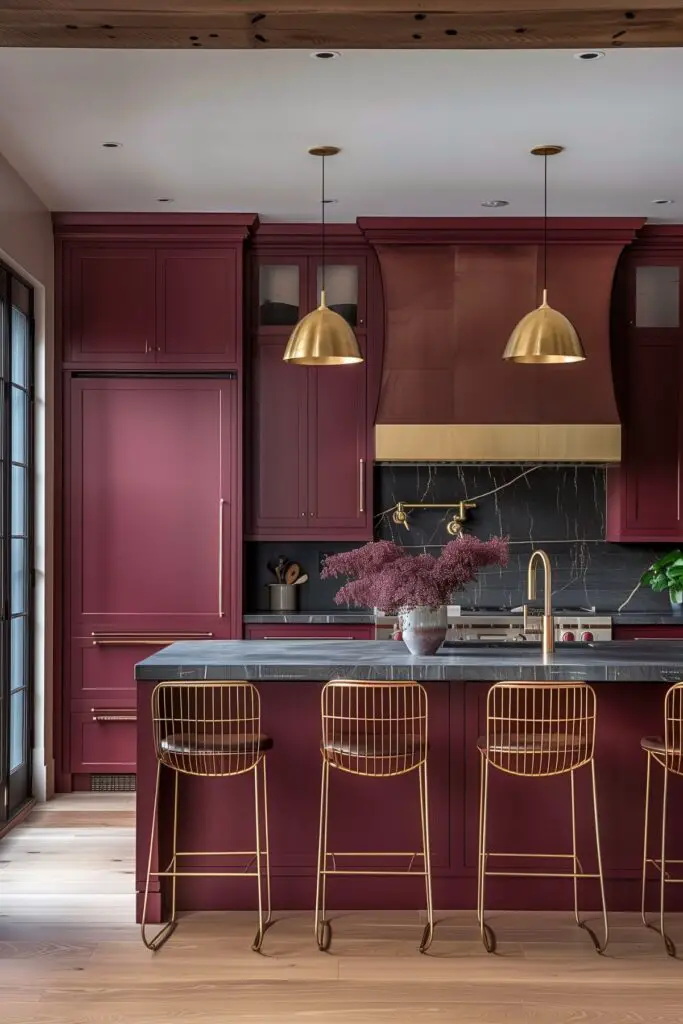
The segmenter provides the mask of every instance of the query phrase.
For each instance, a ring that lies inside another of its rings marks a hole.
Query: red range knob
[[[589,642],[594,640],[594,634],[590,631],[583,631],[581,635],[581,640],[584,642]]]
[[[563,642],[570,642],[575,641],[575,634],[570,631],[565,631],[561,638]]]

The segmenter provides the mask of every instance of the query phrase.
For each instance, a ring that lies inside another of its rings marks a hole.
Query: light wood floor
[[[615,916],[609,955],[599,958],[586,938],[562,915],[496,915],[500,955],[485,954],[471,913],[445,914],[428,957],[415,952],[421,928],[414,914],[347,914],[336,919],[333,953],[319,954],[313,940],[310,916],[284,915],[267,934],[262,957],[248,950],[255,927],[251,914],[200,914],[186,917],[166,948],[154,957],[143,948],[133,918],[133,802],[130,796],[77,794],[52,801],[0,843],[0,1021],[4,1024],[240,1024],[346,1024],[447,1022],[489,1024],[683,1024],[683,962],[668,959],[657,936],[642,929],[634,916]],[[683,920],[672,929],[683,945]]]

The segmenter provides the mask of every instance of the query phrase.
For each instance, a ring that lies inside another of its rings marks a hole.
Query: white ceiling
[[[330,219],[350,221],[359,215],[462,216],[531,216],[542,212],[542,163],[527,154],[532,146],[550,142],[564,145],[567,151],[549,165],[551,216],[640,216],[683,222],[683,50],[610,50],[601,61],[573,60],[572,51],[348,51],[335,61],[312,60],[307,51],[164,51],[1,49],[0,58],[0,150],[51,209],[95,211],[256,211],[265,219],[314,221],[318,216],[319,163],[306,154],[311,145],[335,144],[344,150],[328,167],[328,195],[339,200],[328,208]],[[502,211],[481,209],[481,201],[506,198],[511,204]],[[675,199],[672,206],[652,206],[655,198]],[[101,148],[110,139],[124,144],[120,149]],[[158,197],[173,197],[174,203],[158,204]]]

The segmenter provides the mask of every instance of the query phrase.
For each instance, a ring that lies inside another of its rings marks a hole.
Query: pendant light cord
[[[547,289],[547,273],[548,251],[547,222],[547,201],[548,189],[547,185],[548,177],[548,157],[546,153],[544,156],[544,236],[543,234],[544,250],[543,277],[543,286],[544,296]]]
[[[326,240],[325,199],[325,156],[323,155],[321,159],[321,213],[322,233],[321,258],[322,262],[321,269],[321,295],[324,296],[325,290],[325,265],[326,249],[325,244]]]

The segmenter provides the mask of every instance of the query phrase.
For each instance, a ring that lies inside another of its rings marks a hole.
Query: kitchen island
[[[417,680],[426,684],[429,700],[429,778],[435,906],[451,909],[475,906],[476,882],[479,757],[476,744],[484,730],[487,685],[498,680],[585,680],[596,685],[598,700],[596,767],[608,904],[613,911],[639,908],[645,762],[640,736],[662,734],[663,700],[667,686],[683,677],[683,642],[612,642],[562,645],[546,660],[535,644],[518,644],[445,647],[434,657],[414,658],[396,641],[278,641],[203,641],[174,643],[136,666],[138,701],[137,863],[138,916],[144,887],[156,772],[150,705],[154,681],[252,680],[261,692],[263,728],[275,742],[268,756],[273,905],[277,909],[313,908],[320,779],[320,689],[329,678]],[[332,779],[330,822],[331,847],[339,849],[413,849],[420,829],[412,775],[384,781],[345,777]],[[490,836],[492,847],[553,853],[570,849],[568,778],[520,780],[495,773],[491,787]],[[253,847],[253,793],[248,779],[187,778],[181,780],[179,845],[185,849],[248,849]],[[328,898],[331,908],[401,908],[422,906],[423,892],[419,878],[334,878]],[[504,878],[490,880],[489,903],[492,908],[569,909],[572,898],[570,883],[555,880]],[[245,909],[255,906],[255,888],[250,880],[188,878],[178,882],[179,909]],[[579,851],[585,865],[594,863],[588,781],[577,773]],[[153,863],[169,859],[171,773],[164,770]],[[683,820],[672,810],[669,832],[672,856],[683,856]],[[164,919],[166,882],[153,882],[150,920]],[[585,881],[583,899],[587,908],[599,905],[592,881]],[[678,886],[667,897],[675,909]]]

